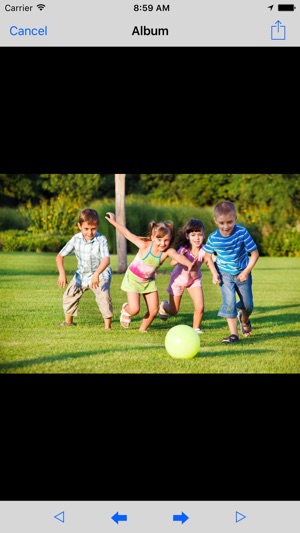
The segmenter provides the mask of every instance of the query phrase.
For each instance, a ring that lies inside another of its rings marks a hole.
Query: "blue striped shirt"
[[[92,240],[88,241],[85,240],[81,232],[74,235],[59,252],[64,257],[71,254],[75,254],[78,262],[75,276],[76,284],[86,286],[90,286],[90,281],[92,276],[99,266],[104,257],[110,257],[107,240],[105,236],[97,232],[95,236]],[[99,279],[107,280],[110,281],[112,276],[112,271],[110,265],[99,275]]]
[[[249,260],[248,254],[257,248],[256,244],[249,233],[247,229],[241,226],[235,225],[232,234],[225,237],[220,234],[219,228],[210,234],[205,245],[203,247],[204,251],[211,254],[213,253],[217,256],[216,261],[219,270],[234,275],[236,275],[245,269],[248,264]]]

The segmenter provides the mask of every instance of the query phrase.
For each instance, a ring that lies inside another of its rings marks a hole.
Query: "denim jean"
[[[247,316],[250,316],[253,310],[252,280],[252,276],[250,272],[246,282],[242,282],[238,280],[236,275],[232,275],[224,272],[219,272],[221,281],[220,285],[222,296],[222,305],[218,313],[218,316],[229,318],[236,318],[238,310],[242,309]],[[236,303],[236,292],[239,297],[239,301]]]

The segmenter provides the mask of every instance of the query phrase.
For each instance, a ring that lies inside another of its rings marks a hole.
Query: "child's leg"
[[[74,279],[72,279],[65,291],[63,295],[63,308],[65,316],[65,321],[61,324],[72,325],[73,323],[73,317],[78,315],[78,307],[79,301],[83,293],[82,287],[77,287]]]
[[[238,281],[236,283],[236,290],[239,296],[240,300],[237,305],[238,309],[242,310],[242,322],[245,323],[247,322],[253,310],[253,305],[252,282],[252,276],[250,273],[246,282],[242,282]]]
[[[236,296],[236,289],[235,276],[222,272],[220,274],[221,280],[220,287],[222,295],[222,305],[217,315],[226,318],[229,329],[231,335],[234,335],[238,337],[237,319]]]
[[[146,331],[150,324],[152,323],[158,312],[159,306],[158,292],[154,290],[154,292],[143,294],[144,299],[147,307],[147,311],[142,321],[142,323],[139,329],[140,333]]]
[[[240,298],[240,302],[237,304],[238,310],[238,318],[240,322],[242,332],[245,337],[251,336],[252,328],[249,318],[253,310],[252,280],[251,274],[249,274],[247,281],[243,282],[237,281],[237,292]]]
[[[186,288],[190,296],[193,301],[194,307],[193,323],[193,327],[194,329],[198,328],[201,329],[201,323],[203,318],[204,310],[204,299],[202,287],[197,286],[199,287],[190,288]]]
[[[90,289],[94,292],[96,301],[97,304],[104,320],[105,329],[111,329],[111,321],[113,314],[112,302],[110,294],[110,281],[101,279],[97,288]]]
[[[230,333],[232,336],[232,334],[237,336],[238,337],[237,319],[237,318],[228,318],[226,319],[227,321]]]
[[[110,330],[111,328],[111,317],[109,318],[104,318],[105,329]]]
[[[167,313],[172,316],[175,316],[179,311],[182,295],[178,296],[175,296],[171,294],[169,296],[169,301],[167,304],[166,301],[163,305],[163,307],[166,312]]]
[[[131,292],[127,292],[127,305],[124,305],[124,310],[131,315],[134,316],[138,314],[140,310],[140,295],[139,293]]]

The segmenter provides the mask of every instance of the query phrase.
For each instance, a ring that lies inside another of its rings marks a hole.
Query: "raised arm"
[[[124,226],[123,226],[116,221],[116,217],[114,213],[110,212],[107,212],[105,218],[111,224],[128,240],[134,244],[139,248],[145,248],[149,245],[145,241],[145,240],[137,236],[131,232]]]

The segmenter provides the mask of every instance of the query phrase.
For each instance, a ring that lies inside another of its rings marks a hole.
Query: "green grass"
[[[76,328],[60,328],[57,324],[63,320],[62,301],[63,290],[58,288],[54,253],[7,253],[1,252],[0,259],[1,306],[0,310],[1,328],[0,374],[92,373],[105,374],[183,374],[300,373],[300,325],[299,318],[300,296],[300,258],[277,258],[261,257],[253,271],[253,289],[255,308],[251,318],[253,329],[251,338],[240,337],[238,345],[221,345],[221,339],[229,334],[226,321],[216,315],[221,303],[220,289],[211,283],[211,275],[206,266],[202,265],[205,312],[202,328],[206,332],[200,337],[201,345],[199,354],[192,359],[186,360],[173,359],[167,354],[164,344],[165,335],[170,328],[178,324],[192,325],[192,304],[188,294],[184,295],[180,314],[163,323],[158,317],[151,325],[146,335],[138,332],[145,306],[143,301],[141,313],[132,319],[131,327],[126,330],[119,325],[120,307],[127,297],[120,287],[123,275],[113,274],[111,289],[114,311],[111,331],[105,331],[102,317],[94,300],[94,295],[91,290],[84,294],[80,302]],[[166,290],[171,270],[170,264],[163,264],[157,277],[160,299],[167,298]],[[75,256],[68,256],[65,261],[69,281],[76,267]],[[116,271],[117,261],[116,256],[111,256],[111,267]]]

